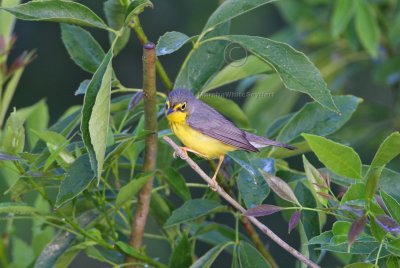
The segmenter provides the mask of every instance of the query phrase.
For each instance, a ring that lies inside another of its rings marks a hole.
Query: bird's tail
[[[290,150],[294,150],[298,148],[289,145],[265,138],[251,133],[245,132],[246,139],[250,142],[250,144],[257,148],[257,149],[266,147],[271,146],[281,147],[286,148]]]

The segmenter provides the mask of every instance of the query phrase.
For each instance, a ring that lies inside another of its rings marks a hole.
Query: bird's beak
[[[167,110],[167,115],[168,115],[174,112],[175,111],[172,107]]]

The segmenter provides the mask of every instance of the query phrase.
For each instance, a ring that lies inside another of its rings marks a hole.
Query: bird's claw
[[[188,157],[188,155],[186,151],[182,149],[181,150],[180,152],[175,151],[173,152],[173,156],[176,160],[178,157],[181,158],[182,160],[186,160]]]
[[[213,191],[215,192],[217,191],[219,186],[217,182],[214,180],[213,181],[211,184],[208,184],[209,188]]]

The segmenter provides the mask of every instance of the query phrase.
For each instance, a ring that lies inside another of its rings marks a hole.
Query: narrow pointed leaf
[[[104,157],[108,127],[108,122],[110,107],[111,80],[112,70],[111,65],[112,53],[110,50],[104,58],[98,69],[94,74],[87,88],[84,100],[82,111],[81,129],[83,141],[88,152],[92,169],[98,178],[100,178]]]
[[[372,167],[384,166],[388,163],[394,158],[400,154],[400,133],[398,132],[394,132],[383,141],[375,155],[372,161],[371,166]]]
[[[398,235],[400,232],[400,226],[394,219],[389,216],[385,215],[376,215],[375,217],[376,221],[386,232],[390,232],[396,235]]]
[[[15,15],[18,19],[34,21],[48,21],[68,23],[84,26],[94,27],[106,29],[107,27],[103,20],[87,7],[81,4],[72,1],[52,0],[47,1],[33,1],[10,8],[2,8],[5,10]]]
[[[72,60],[79,66],[84,70],[93,73],[97,70],[105,55],[104,51],[98,43],[92,36],[89,32],[78,26],[66,24],[61,24],[61,34],[63,42]]]
[[[174,210],[172,214],[168,219],[164,226],[167,227],[171,227],[171,226],[186,222],[211,213],[215,211],[216,209],[221,208],[220,204],[214,201],[205,199],[192,199],[194,200],[189,200],[185,202],[182,206]]]
[[[327,206],[328,200],[322,196],[325,195],[323,194],[327,195],[329,191],[328,190],[329,188],[325,180],[322,176],[320,172],[310,163],[309,162],[305,156],[303,154],[303,163],[308,182],[309,182],[310,187],[309,187],[317,201],[319,201],[323,206]]]
[[[336,37],[337,37],[345,30],[351,19],[354,14],[353,3],[353,1],[343,0],[336,0],[334,6],[335,4],[333,16],[331,20],[331,27],[332,35]]]
[[[381,167],[377,168],[370,168],[366,176],[366,192],[365,196],[366,200],[370,202],[373,198],[374,197],[378,187],[381,174],[383,168]]]
[[[167,32],[159,38],[158,42],[157,43],[156,50],[157,56],[160,56],[170,54],[178,50],[179,49],[188,42],[191,38],[188,36],[182,33],[174,31],[170,32]]]
[[[245,214],[246,216],[250,216],[257,217],[269,215],[273,214],[282,210],[282,207],[277,206],[273,205],[265,204],[264,204],[248,209]]]
[[[261,171],[260,171],[264,178],[267,182],[269,186],[274,192],[276,194],[283,199],[292,203],[298,204],[299,205],[300,204],[295,195],[293,191],[287,183],[281,179],[268,173]]]
[[[125,203],[130,200],[134,198],[136,195],[142,188],[149,178],[153,176],[154,172],[149,172],[151,173],[146,173],[142,174],[136,178],[131,181],[127,184],[120,188],[116,199],[115,204],[116,207],[120,207]]]
[[[216,246],[210,250],[204,255],[201,257],[194,263],[189,267],[192,268],[209,268],[218,256],[225,248],[231,244],[231,242],[226,242],[228,243],[221,244],[217,246]]]
[[[377,57],[378,53],[379,37],[380,34],[376,16],[375,17],[374,10],[371,5],[364,0],[359,1],[355,1],[356,5],[355,20],[355,28],[361,42],[364,47],[372,57]]]
[[[350,249],[352,245],[359,235],[363,232],[366,222],[367,218],[366,215],[364,215],[358,219],[351,224],[348,234],[348,246]]]
[[[351,178],[361,178],[361,162],[360,158],[356,152],[350,147],[337,143],[325,138],[314,135],[308,134],[302,134],[310,146],[312,150],[316,155],[321,162],[328,168],[337,174],[343,176]]]
[[[298,224],[300,219],[301,213],[300,211],[297,211],[293,213],[289,221],[288,226],[288,233],[292,233],[291,232]]]

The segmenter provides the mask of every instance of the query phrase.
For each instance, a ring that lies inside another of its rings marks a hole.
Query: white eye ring
[[[183,103],[180,108],[181,111],[184,111],[186,108],[186,103]]]

